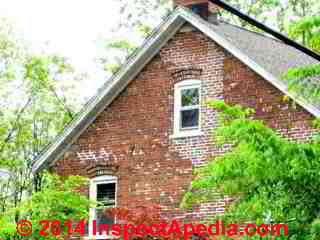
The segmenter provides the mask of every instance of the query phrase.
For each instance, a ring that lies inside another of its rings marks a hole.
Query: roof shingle
[[[275,76],[280,79],[290,68],[300,67],[312,64],[320,64],[317,60],[293,47],[285,44],[278,40],[263,34],[247,30],[231,24],[221,21],[217,24],[208,23],[212,30],[216,31],[253,60]]]

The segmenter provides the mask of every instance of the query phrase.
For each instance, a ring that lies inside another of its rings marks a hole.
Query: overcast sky
[[[91,73],[98,71],[94,65],[94,59],[97,55],[97,41],[100,37],[105,38],[110,34],[112,27],[114,27],[119,18],[118,13],[119,7],[116,0],[1,0],[0,7],[0,16],[8,18],[13,21],[19,32],[23,33],[24,37],[32,46],[34,50],[39,51],[44,47],[46,42],[49,42],[49,49],[71,58],[72,62],[80,69]],[[99,76],[90,80],[92,85],[100,85],[103,80]]]

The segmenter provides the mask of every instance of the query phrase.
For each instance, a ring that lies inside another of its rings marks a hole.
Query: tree
[[[225,221],[242,222],[252,221],[258,224],[271,222],[278,223],[287,223],[289,227],[289,235],[287,239],[319,239],[320,234],[319,228],[320,172],[320,147],[318,136],[306,143],[291,141],[279,135],[272,129],[264,125],[262,121],[252,119],[253,110],[244,108],[238,105],[230,106],[219,100],[210,102],[209,106],[219,111],[220,124],[218,128],[214,130],[216,139],[221,145],[233,143],[231,150],[223,155],[211,159],[208,164],[196,171],[196,178],[192,183],[192,189],[185,195],[184,205],[189,206],[196,202],[211,200],[219,194],[233,196],[234,200],[224,217]]]
[[[7,184],[8,190],[13,196],[13,204],[17,205],[21,199],[24,191],[31,191],[32,183],[31,167],[32,163],[43,147],[53,140],[57,133],[62,130],[67,123],[71,121],[75,113],[69,105],[63,94],[59,94],[58,83],[58,79],[69,71],[69,67],[63,60],[55,56],[30,56],[22,66],[23,72],[23,77],[19,94],[20,98],[17,101],[17,107],[8,106],[7,110],[2,109],[3,118],[0,120],[1,124],[0,147],[0,167],[8,169],[11,174]],[[5,201],[4,205],[9,203]]]
[[[137,0],[131,1],[119,0],[119,15],[121,16],[118,23],[113,30],[112,36],[102,40],[102,52],[98,59],[99,63],[108,74],[113,74],[117,72],[122,64],[126,61],[135,50],[141,45],[145,38],[149,36],[152,31],[168,14],[172,9],[172,1],[168,0],[146,0],[148,1]],[[130,36],[130,40],[128,40],[128,36]]]
[[[282,77],[287,81],[289,85],[289,90],[294,93],[307,99],[310,101],[319,103],[320,97],[320,86],[319,82],[320,72],[320,64],[314,64],[301,67],[292,68]],[[320,5],[317,9],[318,12],[317,15],[309,15],[304,9],[305,16],[291,24],[289,29],[289,33],[292,38],[299,40],[308,47],[319,53],[320,53],[320,19],[319,15],[320,9]]]
[[[63,239],[63,236],[71,235],[71,228],[63,228],[69,220],[73,220],[78,223],[81,219],[86,220],[88,216],[88,210],[91,204],[86,196],[78,191],[76,190],[87,185],[87,180],[82,177],[73,176],[66,179],[53,175],[45,174],[42,189],[34,194],[30,197],[25,199],[13,208],[7,209],[4,213],[0,214],[0,222],[1,226],[5,226],[0,229],[0,235],[1,239],[20,239],[22,238],[16,230],[16,223],[22,220],[29,220],[32,224],[32,233],[28,234],[27,237],[37,240],[46,239]],[[44,224],[39,223],[44,220],[58,221],[56,226],[52,226],[44,230]],[[41,229],[45,232],[40,234]],[[43,236],[43,233],[48,234],[47,236]],[[27,234],[27,231],[21,232]]]
[[[120,39],[116,40],[108,41],[104,50],[109,53],[104,56],[100,57],[99,61],[103,66],[105,71],[112,73],[110,74],[115,74],[120,68],[121,66],[130,55],[135,51],[137,47],[135,44],[131,43],[127,40],[123,39]]]
[[[265,1],[257,0],[229,0],[227,3],[252,17],[264,23],[268,23],[278,27],[284,23],[282,23],[283,19],[271,19],[272,15],[271,14],[276,8],[278,13],[279,12],[284,9],[281,1],[277,0],[269,0]],[[231,23],[241,26],[241,27],[252,28],[252,26],[247,22],[242,20],[233,14],[229,13],[225,11],[222,11],[222,18]]]
[[[168,0],[146,0],[148,1],[140,0],[134,0],[129,2],[124,0],[120,0],[120,13],[122,17],[118,24],[117,28],[134,29],[138,27],[148,25],[154,28],[171,10],[173,5],[172,1]]]
[[[66,58],[57,55],[44,53],[34,54],[24,43],[23,39],[19,38],[12,25],[5,20],[0,20],[0,27],[0,144],[0,169],[6,169],[9,173],[9,177],[0,182],[1,193],[0,194],[0,212],[4,212],[9,208],[18,206],[23,197],[32,192],[32,180],[31,167],[32,163],[43,147],[52,141],[53,139],[75,115],[80,106],[74,86],[81,81],[81,75],[76,72]]]
[[[312,29],[316,26],[317,18],[316,16],[319,14],[320,8],[319,2],[314,0],[291,0],[289,2],[291,7],[291,11],[293,16],[293,23],[290,23],[288,31],[290,36],[301,41],[305,45],[312,47],[309,41],[312,36],[315,32],[311,35]],[[318,47],[314,46],[313,48],[315,49]]]
[[[229,0],[228,3],[247,14],[256,19],[288,35],[291,22],[299,20],[305,18],[305,17],[319,14],[319,2],[315,0],[287,0],[289,1],[273,0],[264,1],[258,0]],[[223,12],[223,18],[230,22],[234,23],[243,27],[250,28],[252,27],[246,22],[241,20],[237,17],[229,13]]]

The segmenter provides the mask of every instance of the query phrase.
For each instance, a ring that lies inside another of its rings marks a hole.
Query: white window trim
[[[90,179],[89,198],[91,200],[96,201],[97,191],[97,185],[99,184],[114,183],[116,184],[115,193],[115,206],[117,206],[117,187],[118,189],[117,177],[109,175],[103,175],[105,176],[100,176]],[[97,235],[93,235],[93,226],[92,224],[95,219],[96,208],[90,208],[89,211],[89,236],[84,239],[113,239],[117,238],[117,237],[110,235],[98,235],[97,231]]]
[[[201,127],[201,82],[200,80],[186,80],[175,84],[174,89],[174,122],[173,135],[170,136],[170,138],[180,138],[198,136],[204,135],[202,134]],[[199,88],[199,107],[198,105],[199,111],[199,127],[196,129],[187,129],[181,130],[180,127],[180,118],[181,116],[180,111],[182,107],[181,106],[181,94],[182,90],[188,89],[192,89],[190,88]]]

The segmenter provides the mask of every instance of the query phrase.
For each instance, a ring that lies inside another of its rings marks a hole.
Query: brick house
[[[309,126],[310,121],[320,116],[320,109],[316,104],[295,96],[287,90],[287,85],[280,77],[290,68],[319,62],[313,57],[272,37],[244,29],[227,23],[217,18],[218,7],[206,1],[176,0],[176,4],[185,5],[176,8],[144,44],[86,106],[78,116],[53,143],[46,148],[35,163],[33,169],[35,174],[46,168],[63,176],[72,175],[88,176],[91,180],[88,194],[92,199],[105,200],[107,206],[132,206],[133,202],[150,202],[159,204],[176,218],[187,219],[198,219],[206,216],[223,213],[227,204],[231,199],[227,196],[221,200],[199,205],[188,211],[178,210],[179,204],[192,179],[192,170],[206,163],[209,158],[224,153],[225,149],[215,146],[214,140],[210,138],[210,131],[217,126],[216,112],[201,105],[204,100],[216,98],[250,107],[256,109],[256,117],[263,120],[282,134],[292,139],[304,141],[311,137],[317,131]],[[90,219],[97,219],[102,222],[110,222],[95,209],[90,209]],[[285,94],[298,104],[293,108],[289,102],[282,101]]]

